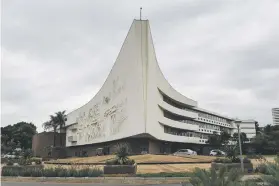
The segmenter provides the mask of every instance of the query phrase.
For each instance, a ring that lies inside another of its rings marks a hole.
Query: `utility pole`
[[[239,145],[240,155],[241,167],[241,171],[244,172],[244,166],[243,162],[242,149],[241,141],[240,130],[240,125],[241,121],[236,121],[236,123],[238,131],[238,137]]]
[[[142,7],[140,7],[140,19],[141,21],[142,13]]]

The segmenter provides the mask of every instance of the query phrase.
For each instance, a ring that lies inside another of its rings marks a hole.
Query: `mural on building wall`
[[[120,131],[121,126],[127,118],[127,104],[128,100],[127,97],[123,97],[125,90],[125,82],[121,82],[118,77],[112,82],[112,92],[109,92],[108,95],[103,96],[102,100],[98,102],[91,108],[86,112],[79,113],[79,115],[77,118],[78,127],[77,134],[77,139],[78,143],[82,141],[82,142],[89,143],[98,138],[104,138],[116,134]],[[122,99],[118,99],[119,95],[121,95]]]

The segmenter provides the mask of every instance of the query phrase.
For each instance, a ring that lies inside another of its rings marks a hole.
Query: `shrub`
[[[43,167],[32,167],[34,166],[26,167],[15,167],[17,166],[12,167],[8,167],[4,166],[2,169],[2,176],[14,176],[33,177],[42,177],[40,176],[49,177],[97,177],[102,175],[103,171],[99,169],[95,168],[89,168],[89,167],[81,169],[73,169],[75,168],[68,169],[60,167],[43,169]]]
[[[42,161],[48,161],[53,160],[49,157],[44,157],[43,156]]]
[[[137,177],[192,177],[193,175],[193,173],[191,172],[161,172],[159,173],[152,173],[140,174],[136,174]]]
[[[19,172],[18,169],[13,169],[9,167],[4,166],[2,169],[1,174],[3,176],[19,176]]]
[[[258,173],[267,174],[267,165],[263,163],[259,164],[255,169],[255,173]]]
[[[227,155],[225,156],[233,161],[231,162],[238,161],[236,160],[238,155],[238,150],[237,146],[227,146],[226,149]]]
[[[122,144],[117,144],[115,148],[116,150],[116,157],[114,159],[108,160],[106,162],[107,165],[131,165],[135,164],[135,161],[128,158],[129,152],[129,145],[128,145],[124,143]]]
[[[267,168],[266,173],[269,175],[264,175],[262,178],[265,183],[267,183],[267,185],[274,186],[278,186],[279,184],[279,159],[278,155],[276,159],[275,157],[275,162],[273,163],[268,163],[266,166],[266,170]]]
[[[134,165],[135,164],[135,160],[133,159],[128,159],[126,162],[127,165]]]
[[[26,149],[23,153],[24,158],[27,159],[32,157],[33,153],[31,149]]]
[[[18,164],[21,165],[26,165],[26,159],[21,158],[21,159],[18,160]]]
[[[253,154],[245,156],[250,159],[255,159],[262,160],[266,160],[266,159],[263,155],[259,154],[258,155],[256,154]]]
[[[256,184],[252,182],[254,181],[249,180],[248,182],[241,182],[241,177],[244,175],[237,169],[231,169],[228,173],[226,168],[222,167],[219,171],[214,170],[216,169],[211,169],[209,172],[198,168],[194,171],[193,175],[190,179],[190,183],[194,186],[242,186],[253,186]],[[189,185],[186,183],[182,183],[183,186]]]
[[[214,160],[213,161],[213,162],[220,163],[240,163],[240,161],[241,163],[240,158],[237,157],[232,159],[224,158],[217,158]],[[247,158],[244,158],[243,161],[243,163],[251,163],[251,160]]]
[[[217,158],[212,162],[221,163],[232,163],[232,160],[227,158]]]
[[[108,160],[104,163],[106,163],[106,165],[116,165],[118,163],[117,159],[112,159]]]
[[[7,161],[7,165],[10,165],[8,166],[13,165],[14,161],[10,159]]]
[[[7,163],[8,163],[9,159],[7,158],[1,158],[1,162],[2,164]]]
[[[58,173],[57,175],[58,169],[56,168],[57,169],[51,168],[45,168],[47,169],[43,169],[43,176],[48,177],[57,177]]]
[[[37,158],[33,157],[34,158],[30,158],[31,163],[32,162],[35,162],[36,165],[38,165],[42,164],[42,162],[41,158]]]

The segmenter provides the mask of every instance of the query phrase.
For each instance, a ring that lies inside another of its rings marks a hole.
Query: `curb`
[[[3,176],[0,178],[4,179],[7,178],[7,179],[11,178],[16,179],[40,179],[44,180],[49,179],[86,179],[91,180],[89,179],[96,180],[153,180],[159,180],[157,181],[164,180],[168,180],[166,179],[175,180],[188,179],[191,177],[25,177],[17,176],[19,177],[7,176]]]
[[[137,165],[155,165],[172,164],[205,164],[212,163],[212,161],[204,161],[202,162],[147,162],[137,163]],[[62,165],[107,165],[104,163],[74,163],[58,162],[44,162],[44,164]]]

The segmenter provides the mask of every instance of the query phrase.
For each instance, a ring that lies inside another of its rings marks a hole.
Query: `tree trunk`
[[[56,128],[54,128],[54,138],[53,147],[57,146],[56,145]]]
[[[59,133],[60,137],[60,145],[62,148],[62,141],[63,139],[61,133],[62,135],[61,129],[62,131],[62,127],[60,125],[60,135]]]

